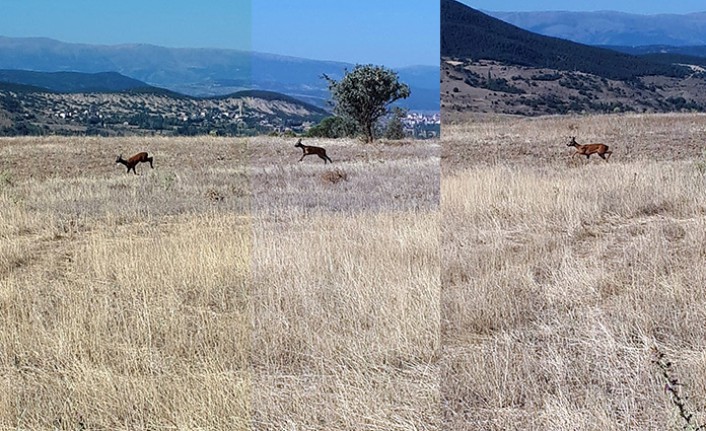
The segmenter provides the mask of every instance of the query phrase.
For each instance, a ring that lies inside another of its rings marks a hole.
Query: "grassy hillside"
[[[441,98],[446,122],[480,113],[497,113],[517,115],[574,114],[630,112],[642,113],[706,111],[706,73],[698,66],[691,66],[692,72],[687,78],[673,78],[662,76],[646,76],[627,81],[608,79],[584,73],[510,65],[487,60],[471,61],[460,61],[442,57],[441,70],[442,75]]]

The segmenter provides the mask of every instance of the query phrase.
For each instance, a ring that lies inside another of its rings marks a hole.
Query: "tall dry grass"
[[[575,136],[578,144],[601,143],[608,145],[613,152],[611,159],[616,162],[693,160],[703,156],[703,143],[706,138],[706,114],[631,114],[621,115],[555,116],[532,118],[524,118],[505,116],[486,116],[474,118],[469,121],[456,124],[445,124],[443,136],[442,167],[444,171],[471,166],[505,164],[531,165],[538,168],[549,165],[579,166],[585,159],[576,156],[574,161],[568,158],[576,149],[566,146],[570,136]]]
[[[188,144],[199,145],[198,141],[171,142],[162,139],[157,146],[146,140],[56,139],[4,139],[1,146],[3,183],[0,187],[0,302],[1,336],[0,364],[4,390],[0,396],[0,429],[139,429],[170,428],[246,429],[251,419],[251,376],[248,366],[250,344],[249,283],[251,276],[252,233],[249,197],[238,191],[247,189],[245,152],[233,151],[236,162],[229,175],[198,164],[209,160],[195,160],[179,172],[168,161]],[[127,175],[113,163],[121,146],[157,152],[155,169],[139,165],[140,176]],[[218,180],[231,185],[236,191],[216,207],[207,192]],[[226,151],[226,142],[203,142]]]
[[[442,190],[442,367],[441,394],[446,429],[657,430],[682,428],[684,423],[666,391],[651,348],[658,347],[672,362],[698,423],[706,422],[703,406],[706,399],[706,334],[703,323],[706,318],[706,272],[701,264],[706,254],[706,179],[697,159],[700,152],[687,146],[705,132],[693,115],[550,118],[445,127]],[[599,159],[567,161],[572,152],[547,145],[573,128],[597,140],[613,132],[616,151],[609,164]],[[638,128],[646,151],[626,156],[624,143],[634,142]],[[493,156],[468,144],[488,141],[502,142]],[[537,139],[538,146],[527,146],[527,141]],[[552,156],[541,159],[542,149]]]
[[[334,165],[307,158],[301,163],[293,141],[277,140],[260,151],[253,151],[251,158],[253,189],[263,188],[254,195],[253,300],[253,338],[252,351],[254,427],[258,429],[414,430],[439,428],[438,356],[440,267],[439,252],[439,145],[434,142],[364,146],[348,141],[334,143],[314,140],[310,144],[326,147]],[[271,151],[281,151],[280,163],[272,163]]]
[[[275,138],[234,139],[214,138],[4,138],[0,143],[0,379],[0,429],[434,429],[439,425],[437,352],[439,327],[438,142],[361,146],[353,142],[311,142],[328,148],[335,165],[301,162],[292,141]],[[154,156],[155,169],[139,164],[136,177],[114,162],[118,153],[125,155],[144,150]]]
[[[435,429],[438,423],[438,372],[436,364],[438,347],[439,298],[438,213],[389,212],[376,214],[342,215],[317,214],[272,226],[258,221],[255,227],[253,302],[254,331],[253,335],[254,407],[257,425],[265,429],[301,428],[306,429],[375,429],[386,430]]]

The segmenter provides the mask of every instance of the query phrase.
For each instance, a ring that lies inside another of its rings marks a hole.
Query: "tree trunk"
[[[374,128],[372,122],[371,124],[367,124],[365,128],[366,139],[366,143],[373,143],[374,139]]]

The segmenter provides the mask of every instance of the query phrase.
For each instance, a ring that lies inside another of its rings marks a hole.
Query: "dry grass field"
[[[695,425],[706,423],[706,269],[706,155],[706,115],[679,114],[528,118],[488,117],[444,125],[443,142],[359,144],[352,141],[303,140],[305,144],[326,146],[334,165],[311,156],[300,162],[295,140],[278,138],[16,138],[0,140],[0,323],[0,429],[81,429],[436,430],[651,430],[682,429],[684,423],[653,360],[655,347],[667,356]],[[571,157],[568,135],[580,143],[601,142],[612,146],[611,161]],[[155,157],[155,170],[143,164],[130,176],[114,158],[146,149]]]
[[[0,429],[123,430],[171,429],[354,430],[436,430],[440,422],[438,377],[440,264],[439,142],[385,143],[367,146],[351,141],[303,141],[307,144],[327,146],[333,166],[311,156],[298,163],[301,152],[290,139],[260,137],[249,139],[201,138],[3,138],[0,142],[0,390]],[[114,161],[119,152],[126,156],[143,149],[154,156],[155,169],[141,163],[135,176]]]
[[[706,115],[676,114],[525,118],[491,117],[443,125],[441,201],[442,209],[441,393],[444,430],[648,430],[693,429],[706,422],[706,161]],[[655,347],[664,353],[681,385],[677,388],[693,416],[688,428],[667,390],[660,369],[653,363]],[[614,152],[609,164],[595,156],[570,158],[575,149],[565,146],[571,134],[579,143],[600,142],[610,145]]]

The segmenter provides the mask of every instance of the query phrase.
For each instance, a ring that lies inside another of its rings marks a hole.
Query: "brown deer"
[[[144,163],[149,162],[151,168],[153,168],[153,157],[149,157],[147,152],[141,152],[132,156],[128,159],[124,160],[120,154],[115,163],[121,163],[127,167],[127,174],[131,169],[136,176],[135,166],[139,163]]]
[[[305,156],[313,154],[318,155],[324,161],[326,165],[327,161],[333,163],[331,159],[327,155],[325,149],[320,147],[303,145],[300,138],[295,146],[303,149],[303,154],[299,161],[301,162]]]
[[[566,146],[572,146],[576,148],[576,152],[572,156],[572,158],[577,155],[585,155],[589,159],[591,154],[596,154],[607,162],[609,157],[612,153],[607,145],[603,144],[589,144],[581,145],[576,142],[575,137],[570,137],[571,141]]]

